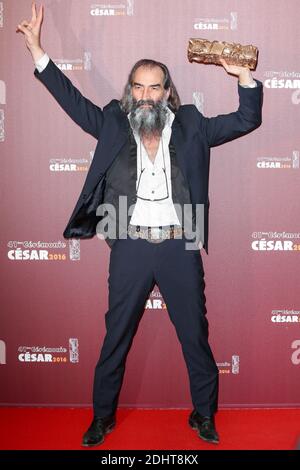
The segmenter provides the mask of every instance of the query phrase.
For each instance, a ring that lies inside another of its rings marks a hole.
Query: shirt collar
[[[168,114],[168,118],[166,124],[169,127],[171,127],[174,119],[175,118],[175,114],[171,111],[169,107],[167,107]]]

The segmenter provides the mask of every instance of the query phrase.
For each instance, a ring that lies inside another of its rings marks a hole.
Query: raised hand
[[[241,85],[247,85],[253,82],[253,78],[251,73],[248,67],[244,66],[240,66],[232,65],[227,64],[226,60],[220,57],[220,61],[226,72],[232,75],[238,76],[239,77],[239,81]]]
[[[21,21],[17,26],[16,32],[20,32],[24,34],[25,40],[26,45],[32,54],[35,60],[38,60],[44,53],[44,52],[41,46],[41,28],[44,16],[44,8],[41,4],[37,15],[36,5],[34,1],[32,1],[32,16],[30,22],[26,20]]]

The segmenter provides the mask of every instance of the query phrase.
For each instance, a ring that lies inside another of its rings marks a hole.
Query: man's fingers
[[[17,26],[16,32],[17,32],[21,31],[23,34],[28,35],[28,32],[26,28],[20,24]]]
[[[36,6],[34,0],[32,3],[32,17],[31,22],[35,22],[37,18],[36,10]]]
[[[224,68],[228,67],[227,66],[227,64],[225,60],[226,59],[220,58],[220,61]]]
[[[220,60],[221,64],[226,71],[228,74],[229,72],[230,66],[229,66],[225,60],[226,59],[220,58]]]
[[[43,20],[43,6],[41,3],[41,6],[40,6],[37,18],[37,21],[38,25],[42,25],[41,24]]]
[[[31,32],[30,31],[31,27],[29,25],[28,21],[24,20],[18,25],[16,32],[18,32],[18,30],[25,34],[27,36],[29,36]]]
[[[36,4],[34,0],[33,0],[31,6],[32,12],[32,16],[30,24],[27,20],[24,20],[19,24],[17,26],[16,32],[20,31],[21,32],[27,36],[30,36],[32,27],[36,24],[39,26],[41,25],[43,18],[43,5],[40,6],[39,11],[37,16]]]

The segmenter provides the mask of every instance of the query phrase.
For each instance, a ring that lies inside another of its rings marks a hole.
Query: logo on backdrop
[[[69,338],[69,361],[72,363],[78,363],[79,361],[79,345],[78,338]]]
[[[265,77],[267,77],[264,81],[264,85],[266,88],[277,89],[300,89],[300,72],[291,71],[266,71],[264,74]]]
[[[278,232],[274,231],[265,232],[260,231],[256,232],[253,232],[252,235],[251,248],[255,251],[289,251],[300,252],[300,233],[298,232],[294,233],[290,232]]]
[[[94,155],[94,151],[89,152],[89,158],[74,159],[76,158],[51,158],[49,161],[49,168],[51,172],[87,172],[92,161]]]
[[[59,69],[63,71],[80,71],[84,70],[86,71],[90,71],[92,66],[91,57],[91,52],[84,52],[83,58],[81,59],[66,59],[64,58],[52,59]]]
[[[0,340],[0,365],[5,365],[6,363],[6,345],[4,341],[2,340]]]
[[[167,308],[165,303],[160,292],[156,287],[155,289],[153,289],[148,298],[145,305],[145,309],[165,309]]]
[[[4,109],[1,109],[0,107],[0,142],[3,142],[5,139],[5,137],[4,122],[5,118]],[[6,103],[6,85],[4,81],[2,80],[0,80],[0,105],[5,105]]]
[[[40,241],[36,242],[30,241],[9,241],[7,245],[9,249],[7,255],[9,260],[14,261],[64,261],[69,260],[76,261],[80,260],[80,239],[71,239],[67,241],[45,242]]]
[[[74,364],[79,362],[79,345],[78,338],[69,338],[68,345],[66,346],[55,347],[39,346],[18,346],[18,361],[25,363],[31,362],[48,363],[55,363],[59,364],[74,363]]]
[[[278,310],[275,309],[271,311],[271,321],[274,323],[285,324],[286,327],[286,323],[300,323],[300,311],[284,309]]]
[[[231,360],[232,361],[217,362],[217,365],[219,369],[219,373],[222,374],[239,374],[240,368],[240,356],[238,355],[232,355]]]
[[[260,169],[299,169],[299,150],[293,150],[291,156],[273,157],[257,157],[257,167]]]
[[[299,365],[300,363],[300,339],[299,339],[292,341],[291,347],[293,350],[293,351],[291,355],[291,360],[292,364],[297,365]]]
[[[266,71],[264,75],[267,77],[264,81],[265,88],[276,89],[283,89],[294,90],[291,95],[291,99],[292,103],[296,105],[300,104],[300,72],[292,71]]]
[[[3,3],[1,0],[0,5],[0,28],[3,28],[4,18],[4,10]]]
[[[134,12],[134,0],[128,0],[122,3],[118,1],[113,0],[108,4],[92,4],[90,8],[90,12],[91,16],[133,16]]]
[[[198,31],[201,30],[209,31],[210,30],[237,30],[237,12],[230,12],[230,16],[227,18],[213,18],[203,17],[194,19],[194,29]]]

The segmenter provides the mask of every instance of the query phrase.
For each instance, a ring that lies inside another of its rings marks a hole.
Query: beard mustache
[[[137,132],[141,137],[157,137],[161,136],[162,131],[164,128],[167,120],[168,114],[168,101],[164,98],[156,102],[152,100],[137,100],[132,98],[129,108],[130,116],[129,120],[133,130]],[[141,107],[144,105],[150,105],[147,107]]]

